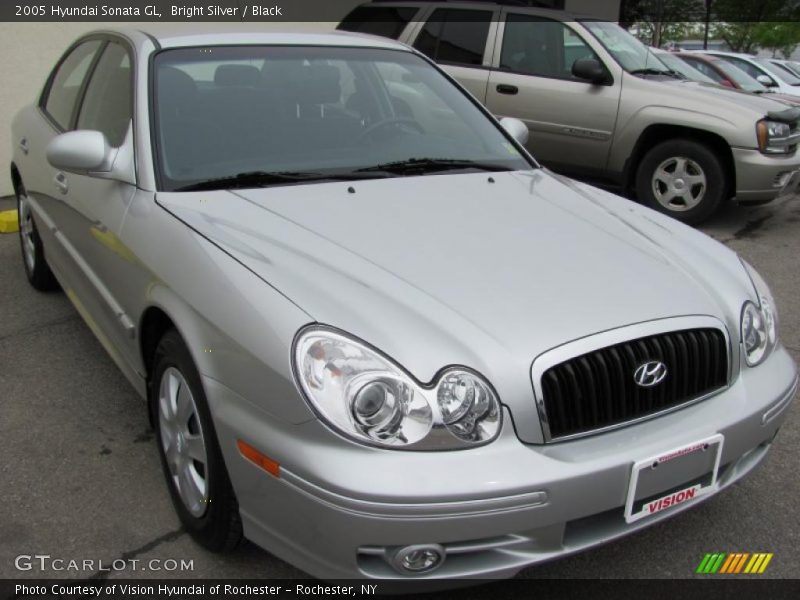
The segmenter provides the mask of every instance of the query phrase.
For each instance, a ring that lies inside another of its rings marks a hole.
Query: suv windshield
[[[800,79],[787,70],[782,69],[767,59],[757,58],[752,59],[766,70],[777,78],[792,86],[800,86]]]
[[[633,73],[650,73],[663,72],[667,73],[672,70],[662,62],[651,49],[618,25],[614,23],[590,20],[582,20],[581,23],[591,32],[622,67],[627,71]]]
[[[483,171],[528,169],[534,167],[468,97],[423,59],[406,51],[362,48],[281,46],[193,47],[162,51],[155,58],[155,104],[156,142],[161,189],[170,190],[257,186],[337,179],[388,177],[459,170]]]

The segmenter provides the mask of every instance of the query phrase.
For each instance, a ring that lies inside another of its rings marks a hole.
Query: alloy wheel
[[[209,494],[208,475],[208,455],[197,407],[189,385],[179,370],[170,366],[163,373],[159,388],[159,426],[162,447],[175,488],[188,511],[195,517],[201,518],[207,510]]]
[[[706,174],[698,163],[690,158],[680,156],[667,158],[655,170],[652,177],[652,190],[657,201],[668,210],[681,212],[690,210],[698,205],[704,198],[707,188],[707,181]]]

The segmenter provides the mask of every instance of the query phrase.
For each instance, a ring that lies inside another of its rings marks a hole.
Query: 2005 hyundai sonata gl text
[[[12,176],[19,204],[23,262],[30,281],[39,290],[60,285],[126,376],[147,402],[172,499],[185,528],[212,551],[231,548],[243,536],[317,577],[508,577],[526,566],[618,538],[694,505],[747,475],[766,455],[797,388],[796,367],[778,339],[776,307],[766,282],[733,252],[666,216],[540,168],[520,144],[528,132],[518,120],[497,121],[428,59],[393,41],[342,34],[180,33],[121,31],[90,34],[72,45],[51,74],[38,101],[14,118]]]

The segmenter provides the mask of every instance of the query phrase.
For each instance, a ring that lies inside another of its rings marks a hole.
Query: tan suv
[[[679,80],[651,51],[618,25],[552,10],[471,2],[375,2],[356,7],[338,28],[392,37],[407,43],[434,60],[498,116],[512,116],[525,121],[531,133],[527,146],[539,161],[557,171],[634,193],[641,202],[687,223],[697,223],[711,215],[723,200],[735,197],[741,203],[763,203],[796,189],[800,159],[797,154],[799,110],[779,102],[714,86]],[[413,94],[414,82],[408,82],[406,93]],[[404,91],[395,87],[391,93],[401,96]]]

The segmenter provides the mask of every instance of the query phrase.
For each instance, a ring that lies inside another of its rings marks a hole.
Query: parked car
[[[650,48],[651,52],[657,57],[660,62],[667,67],[672,74],[685,80],[693,81],[699,83],[705,83],[719,85],[720,82],[705,74],[694,66],[682,60],[677,53],[656,48]]]
[[[795,61],[778,59],[770,59],[770,62],[782,68],[788,72],[795,77],[800,78],[800,63]]]
[[[741,53],[714,51],[702,51],[702,53],[720,57],[735,65],[767,87],[776,92],[789,95],[800,96],[800,78],[789,71],[775,64],[768,59],[756,57]]]
[[[527,146],[542,163],[559,172],[633,193],[643,204],[693,225],[711,216],[722,202],[734,196],[740,202],[765,203],[794,188],[786,188],[800,165],[797,149],[799,111],[788,110],[784,104],[759,97],[736,94],[710,86],[681,86],[677,93],[674,76],[653,52],[616,24],[578,17],[560,11],[495,4],[436,2],[377,2],[359,6],[338,27],[365,33],[388,34],[431,57],[496,115],[521,118],[532,131]],[[767,134],[779,139],[767,143]]]
[[[797,368],[779,340],[774,296],[756,271],[725,246],[657,212],[541,168],[522,146],[528,129],[515,119],[497,120],[429,60],[396,41],[354,35],[220,32],[211,25],[192,34],[183,28],[90,33],[73,44],[54,68],[39,98],[14,118],[12,178],[18,201],[23,262],[30,284],[41,290],[58,283],[147,404],[170,495],[185,530],[211,550],[231,549],[243,536],[320,578],[507,578],[526,566],[606,542],[675,515],[733,484],[758,466],[771,446],[797,388]]]
[[[764,97],[795,105],[800,105],[800,96],[796,96],[774,92],[726,59],[707,54],[687,53],[677,53],[673,55],[675,59],[683,61],[707,77],[712,79],[720,85],[730,88],[758,94]]]

